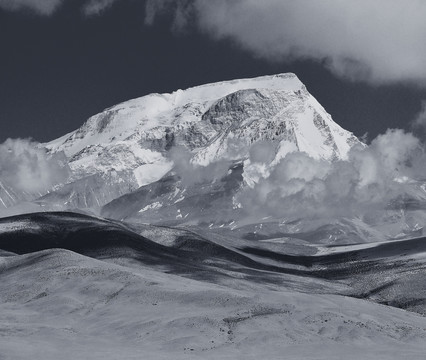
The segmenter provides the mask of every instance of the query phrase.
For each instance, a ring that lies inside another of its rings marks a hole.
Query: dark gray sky
[[[395,75],[395,71],[406,59],[403,55],[399,63],[386,66],[391,58],[375,56],[373,61],[364,60],[372,69],[341,74],[347,63],[334,61],[340,56],[338,51],[325,45],[312,56],[313,45],[309,47],[309,56],[299,50],[296,55],[278,46],[279,40],[262,35],[263,22],[270,35],[266,22],[271,19],[259,17],[259,23],[253,22],[256,33],[247,37],[245,25],[236,19],[237,26],[226,27],[234,20],[213,13],[211,8],[168,7],[174,1],[157,1],[164,6],[155,10],[156,21],[146,26],[146,2],[141,0],[91,1],[91,15],[83,14],[82,7],[88,4],[85,0],[54,0],[0,0],[0,143],[10,137],[33,138],[39,141],[51,140],[77,128],[90,116],[116,103],[155,92],[169,92],[209,82],[287,72],[294,72],[340,125],[360,136],[368,131],[370,139],[390,128],[409,129],[409,124],[420,110],[422,101],[426,98],[423,74],[418,72],[420,81],[416,82],[417,68]],[[226,9],[227,0],[220,0],[215,10],[225,10],[227,14],[236,9]],[[113,4],[99,14],[94,14],[97,4]],[[309,43],[313,35],[301,33],[300,40]],[[367,50],[358,50],[362,61],[372,52]],[[244,19],[254,16],[249,9],[244,9]],[[206,11],[214,15],[208,20],[203,20]],[[195,6],[208,2],[194,0]],[[273,6],[264,13],[276,12]],[[388,55],[387,48],[383,46],[383,53]],[[291,50],[301,44],[291,44]],[[277,4],[277,0],[265,2]],[[286,29],[277,28],[277,33]],[[290,57],[296,60],[288,63]]]

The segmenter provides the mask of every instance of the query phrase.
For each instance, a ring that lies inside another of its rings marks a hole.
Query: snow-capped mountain
[[[337,125],[294,74],[282,74],[271,76],[222,82],[194,87],[186,90],[179,90],[171,94],[153,94],[128,101],[112,107],[92,117],[79,129],[47,144],[52,151],[63,150],[70,159],[73,170],[84,170],[90,173],[100,171],[127,169],[137,164],[137,158],[144,162],[156,162],[155,150],[167,149],[173,145],[186,145],[192,149],[214,144],[210,149],[213,153],[217,146],[217,140],[224,137],[224,133],[231,132],[237,137],[249,138],[253,141],[261,138],[269,140],[280,139],[292,140],[300,151],[307,151],[311,156],[328,158],[345,156],[350,147],[356,140],[353,135]],[[113,162],[106,166],[102,161],[103,157],[108,155]],[[145,142],[150,143],[150,147],[143,147]],[[96,158],[96,165],[90,162]],[[128,159],[129,152],[134,158]],[[105,154],[99,154],[101,149]]]
[[[204,166],[221,159],[246,161],[251,144],[264,140],[274,145],[275,161],[292,151],[304,151],[313,157],[332,160],[345,158],[350,148],[359,141],[353,134],[341,128],[307,90],[300,80],[293,74],[280,74],[250,79],[234,80],[199,86],[166,94],[153,94],[116,105],[92,117],[80,129],[44,145],[53,153],[63,151],[68,158],[73,174],[69,183],[57,191],[49,193],[42,201],[61,203],[69,208],[82,208],[99,207],[119,196],[159,180],[175,166],[169,155],[169,149],[179,146],[191,151],[192,162]]]
[[[281,74],[250,79],[234,80],[199,86],[169,94],[153,94],[116,105],[92,117],[77,130],[45,145],[51,156],[65,154],[72,174],[67,182],[57,185],[46,193],[38,196],[18,193],[10,184],[0,183],[0,207],[15,207],[6,214],[68,209],[87,211],[118,220],[165,224],[196,225],[213,228],[224,228],[267,237],[292,234],[304,239],[309,233],[322,234],[320,239],[326,243],[369,242],[373,240],[401,237],[409,237],[418,232],[426,221],[424,212],[406,207],[406,201],[424,201],[424,189],[422,184],[406,186],[404,202],[396,207],[392,205],[384,215],[374,215],[369,223],[350,218],[343,221],[327,218],[318,223],[307,218],[293,224],[289,218],[285,223],[282,215],[272,216],[241,204],[245,189],[254,187],[259,180],[272,173],[276,165],[290,153],[301,151],[320,162],[315,166],[325,167],[332,162],[347,158],[349,150],[360,143],[354,135],[338,126],[294,74]],[[268,161],[259,164],[252,156],[252,149],[266,144]],[[21,201],[20,207],[13,206]]]
[[[250,142],[261,140],[272,140],[289,141],[295,144],[298,150],[307,152],[311,156],[329,159],[336,158],[344,158],[350,148],[357,140],[352,134],[337,125],[294,74],[281,74],[272,76],[215,83],[177,91],[170,94],[153,94],[116,105],[92,117],[79,129],[45,145],[54,152],[63,151],[69,157],[71,166],[78,177],[81,173],[88,174],[135,169],[144,164],[159,163],[162,155],[161,151],[168,150],[171,146],[184,145],[192,150],[202,148],[202,157],[207,163],[224,154],[226,149],[225,139],[237,138]]]

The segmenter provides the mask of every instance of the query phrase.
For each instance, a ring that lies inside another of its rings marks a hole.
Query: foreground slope
[[[3,328],[0,343],[3,358],[62,359],[88,358],[95,359],[139,358],[162,359],[170,358],[179,359],[197,358],[208,359],[226,358],[241,359],[282,359],[283,355],[292,359],[381,359],[421,359],[425,351],[426,323],[425,318],[405,311],[355,299],[330,295],[312,295],[238,281],[239,288],[208,284],[146,269],[138,270],[98,261],[63,250],[47,250],[42,252],[2,259],[2,281],[0,285],[0,322]],[[11,283],[19,283],[21,288],[11,287]]]
[[[424,309],[424,265],[426,261],[424,239],[343,247],[324,247],[320,245],[292,242],[285,239],[269,241],[233,239],[211,232],[209,238],[185,229],[120,223],[69,213],[33,214],[0,220],[0,292],[1,356],[7,359],[30,358],[36,359],[115,358],[225,358],[260,358],[281,359],[284,353],[291,359],[360,359],[421,359],[426,349],[426,320],[423,316],[394,307],[399,306],[422,313]]]

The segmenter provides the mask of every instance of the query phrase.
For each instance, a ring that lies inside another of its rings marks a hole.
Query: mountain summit
[[[261,140],[288,142],[294,144],[297,150],[306,152],[311,156],[316,158],[335,159],[344,158],[350,148],[357,140],[353,135],[336,124],[331,117],[307,90],[300,80],[293,73],[214,83],[176,91],[170,94],[152,94],[116,105],[92,117],[79,129],[47,144],[46,147],[55,152],[63,150],[70,160],[70,165],[75,172],[84,174],[103,173],[112,170],[135,170],[135,174],[143,173],[142,165],[157,163],[164,156],[162,152],[174,146],[184,146],[189,149],[202,151],[198,157],[205,165],[219,157],[226,156],[227,142],[231,139],[239,139],[248,144]]]

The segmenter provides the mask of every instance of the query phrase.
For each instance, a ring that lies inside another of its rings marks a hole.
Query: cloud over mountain
[[[0,0],[0,8],[11,11],[15,11],[28,9],[36,12],[41,15],[51,15],[67,0]],[[110,7],[116,0],[86,0],[82,7],[83,13],[86,15],[98,15],[106,9]]]
[[[26,139],[9,139],[0,145],[0,180],[5,181],[16,189],[24,192],[33,193],[42,192],[46,191],[59,182],[66,180],[69,174],[69,168],[63,154],[57,154],[51,155],[47,154],[46,149],[42,148],[38,144]]]
[[[407,179],[424,178],[426,158],[423,145],[417,137],[396,128],[378,136],[368,147],[354,146],[349,153],[348,159],[332,162],[315,159],[302,152],[290,152],[260,178],[254,186],[243,191],[239,197],[243,207],[257,213],[274,216],[282,216],[288,218],[337,218],[343,216],[356,216],[365,215],[376,210],[384,210],[394,200],[407,195]],[[252,147],[249,161],[258,163],[258,154],[266,153],[268,144],[262,146]]]
[[[229,39],[255,56],[272,61],[286,61],[310,59],[321,62],[336,75],[356,81],[365,81],[377,84],[405,81],[426,85],[426,69],[424,65],[426,58],[426,23],[424,19],[426,15],[426,2],[418,0],[408,2],[401,0],[324,0],[320,1],[300,0],[265,0],[260,2],[255,0],[220,0],[216,1],[200,0],[185,1],[177,0],[149,0],[147,4],[146,23],[152,24],[158,16],[165,12],[174,12],[174,28],[179,28],[192,26],[216,39]]]
[[[265,0],[260,2],[255,0],[146,0],[145,23],[149,25],[164,13],[172,14],[174,19],[172,26],[174,31],[181,29],[195,29],[217,40],[226,39],[231,41],[254,56],[275,62],[301,60],[312,60],[320,62],[338,76],[355,81],[364,81],[376,84],[382,84],[398,82],[411,82],[422,86],[426,86],[426,69],[424,65],[426,58],[426,23],[424,19],[426,15],[426,3],[421,0],[413,0],[409,2],[401,0],[324,0],[320,1],[300,0]],[[30,9],[42,15],[51,15],[67,0],[0,0],[0,8],[14,11],[24,9]],[[82,11],[85,16],[99,15],[119,0],[87,0],[82,2]]]

